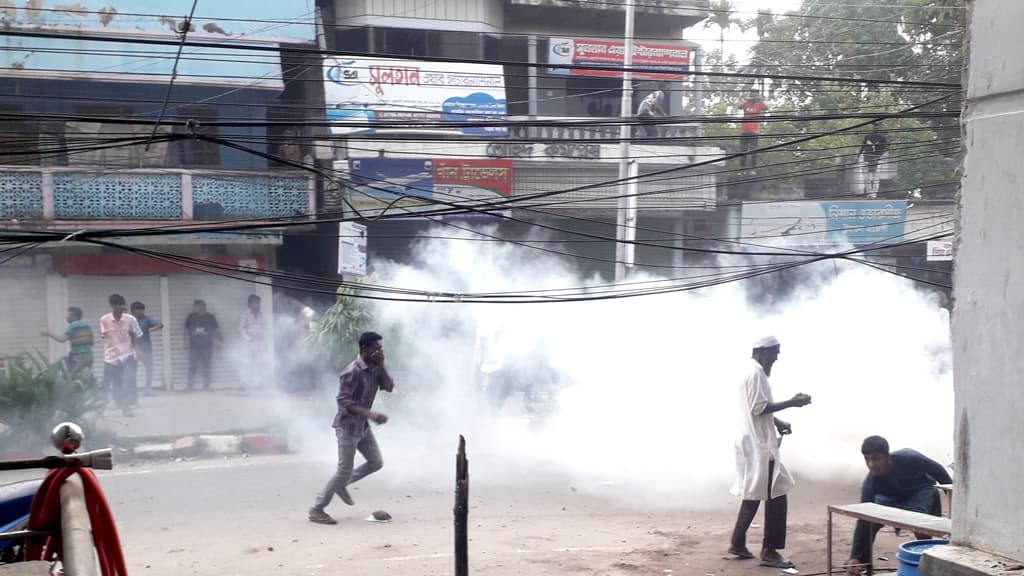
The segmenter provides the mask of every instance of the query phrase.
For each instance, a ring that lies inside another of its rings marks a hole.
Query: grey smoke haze
[[[383,334],[399,393],[378,395],[378,408],[392,416],[392,422],[376,429],[386,466],[371,482],[421,482],[447,489],[452,481],[452,458],[458,433],[467,435],[475,479],[526,483],[539,474],[561,474],[585,491],[611,483],[652,499],[692,506],[726,495],[733,478],[733,446],[738,389],[755,337],[772,332],[784,343],[771,379],[777,400],[802,392],[813,395],[813,405],[783,414],[795,429],[783,444],[783,458],[797,477],[854,481],[864,473],[858,445],[866,435],[884,434],[894,447],[911,446],[949,464],[952,440],[952,382],[948,319],[935,298],[914,289],[911,282],[860,265],[820,266],[820,278],[768,312],[748,304],[741,283],[698,291],[602,302],[519,305],[373,303],[374,329]],[[515,291],[602,284],[601,278],[581,278],[563,264],[530,249],[479,242],[424,240],[417,244],[415,264],[377,264],[381,284],[454,292]],[[561,375],[560,408],[540,430],[529,427],[520,399],[512,397],[499,417],[487,414],[473,394],[474,344],[479,326],[503,327],[507,354],[542,354]],[[334,457],[333,438],[328,427],[333,405],[329,386],[320,416],[295,421],[306,452],[323,459],[325,480]]]

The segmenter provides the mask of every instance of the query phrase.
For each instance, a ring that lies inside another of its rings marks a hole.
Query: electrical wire
[[[349,58],[371,58],[393,60],[404,60],[413,59],[424,62],[432,62],[540,67],[574,70],[605,70],[626,71],[625,67],[594,66],[511,61],[475,58],[453,58],[433,56],[418,56],[414,58],[404,55],[376,52],[325,50],[317,48],[290,47],[289,52],[300,54],[312,54],[326,56],[343,56]],[[960,83],[901,80],[794,75],[788,74],[758,74],[735,72],[727,73],[700,70],[686,73],[695,76],[782,80],[821,81],[883,86],[890,85],[927,87],[935,89],[961,89]],[[79,41],[125,43],[126,39],[112,36],[63,33],[59,34],[42,31],[6,28],[0,31],[0,36],[74,40]],[[130,39],[127,43],[157,45],[175,45],[172,41],[155,38],[136,38]],[[223,48],[223,43],[186,40],[183,45],[199,48]],[[239,50],[272,52],[281,50],[276,46],[240,45],[234,47]],[[632,67],[628,70],[640,74],[651,72],[641,67]]]

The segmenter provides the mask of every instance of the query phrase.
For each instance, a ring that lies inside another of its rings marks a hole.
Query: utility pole
[[[625,2],[624,63],[621,114],[619,180],[624,180],[631,175],[630,147],[632,108],[632,73],[635,13],[635,1]],[[627,198],[635,187],[635,177],[630,183],[620,182],[618,189],[619,197],[618,201],[616,234],[617,242],[616,247],[615,282],[621,282],[625,277],[627,267],[632,269],[634,252],[631,242],[635,237],[636,213],[636,197]]]
[[[455,518],[455,576],[468,576],[469,571],[468,558],[468,527],[469,495],[469,474],[468,461],[466,454],[464,437],[460,434],[456,462],[456,484],[454,514]]]
[[[528,69],[528,113],[530,117],[530,121],[535,121],[538,114],[537,89],[537,68],[532,64],[537,62],[537,53],[538,41],[537,36],[531,34],[528,38],[528,61],[532,65]],[[528,131],[532,132],[537,130],[533,127],[529,127]]]

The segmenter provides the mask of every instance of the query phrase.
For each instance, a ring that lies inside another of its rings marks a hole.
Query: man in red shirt
[[[751,170],[757,167],[756,151],[761,127],[760,118],[766,110],[766,106],[757,90],[751,90],[747,98],[741,106],[744,114],[744,120],[741,124],[740,151],[744,155],[740,157],[741,168],[748,168],[748,158]]]

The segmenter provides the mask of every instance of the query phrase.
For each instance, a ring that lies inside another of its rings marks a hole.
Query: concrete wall
[[[967,150],[961,202],[961,227],[954,279],[956,303],[954,319],[956,414],[956,491],[954,495],[954,538],[958,543],[1017,559],[1024,560],[1024,417],[1024,385],[1020,379],[1024,361],[1024,231],[1024,163],[1024,61],[1020,57],[1024,44],[1019,25],[1024,19],[1024,3],[1019,0],[977,0],[972,3],[967,105],[964,119]]]

